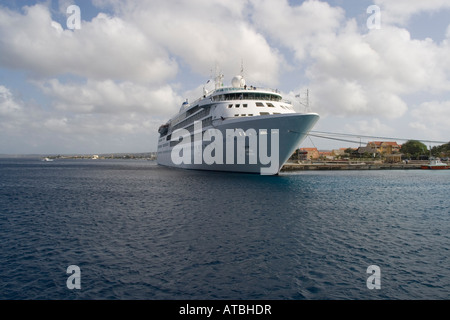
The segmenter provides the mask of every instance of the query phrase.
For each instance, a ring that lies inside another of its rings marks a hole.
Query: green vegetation
[[[421,142],[416,140],[410,140],[408,141],[402,145],[401,149],[401,153],[403,153],[403,157],[409,159],[419,160],[426,159],[428,158],[429,152],[427,146]]]
[[[410,140],[402,145],[401,151],[405,158],[420,160],[427,159],[430,155],[430,151],[428,147],[420,141],[414,140]],[[431,154],[433,157],[446,158],[450,157],[450,142],[439,146],[435,146],[431,148]]]
[[[435,157],[443,158],[447,158],[450,157],[450,142],[447,143],[439,146],[436,146],[432,147],[431,152],[431,154]]]

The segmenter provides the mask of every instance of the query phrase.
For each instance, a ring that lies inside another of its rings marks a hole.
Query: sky
[[[322,116],[313,131],[350,134],[346,139],[355,142],[308,137],[302,146],[328,150],[344,147],[355,147],[379,137],[422,140],[428,145],[438,145],[450,141],[450,0],[321,0],[296,1],[292,0],[95,0],[89,1],[55,0],[35,1],[1,1],[0,6],[0,154],[91,154],[156,151],[159,127],[175,114],[185,99],[196,100],[217,67],[223,72],[225,85],[243,69],[247,84],[279,89],[298,111],[304,111],[305,97],[308,89],[310,110]]]

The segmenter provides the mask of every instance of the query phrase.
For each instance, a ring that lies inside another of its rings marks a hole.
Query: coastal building
[[[299,148],[292,156],[292,160],[307,161],[320,159],[326,161],[338,160],[344,157],[357,158],[365,157],[368,158],[382,158],[389,163],[396,163],[401,162],[401,158],[402,154],[400,152],[401,146],[396,142],[372,141],[365,146],[354,148],[344,148],[334,149],[330,151],[322,150],[319,151],[317,148]]]
[[[385,162],[388,163],[398,163],[402,162],[402,154],[400,153],[395,153],[393,154],[386,154],[385,157]]]
[[[335,158],[337,157],[344,156],[346,154],[345,150],[347,149],[345,148],[341,148],[339,149],[334,149],[333,148],[332,153]]]
[[[376,154],[379,153],[379,152],[376,146],[372,145],[368,145],[365,147],[359,147],[357,150],[358,154],[369,154],[373,157],[375,157]]]
[[[319,159],[320,155],[318,149],[316,148],[300,148],[299,151],[299,160],[312,160]]]
[[[367,146],[365,147],[375,149],[377,153],[384,154],[392,154],[400,151],[401,145],[398,145],[397,142],[374,141],[368,142]]]
[[[319,151],[319,155],[320,159],[327,160],[334,160],[335,158],[334,153],[331,151]]]

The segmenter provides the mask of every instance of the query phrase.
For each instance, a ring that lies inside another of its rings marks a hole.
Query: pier
[[[308,170],[412,170],[421,169],[421,164],[426,163],[422,161],[415,161],[411,163],[396,163],[354,162],[327,162],[322,162],[301,163],[289,162],[284,165],[281,170],[283,172],[301,171]]]

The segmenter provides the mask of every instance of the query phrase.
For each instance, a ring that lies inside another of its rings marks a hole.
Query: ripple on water
[[[150,162],[128,161],[54,161],[55,166],[44,166],[38,161],[8,161],[0,166],[1,245],[0,299],[447,299],[450,285],[449,232],[448,172],[433,174],[417,171],[302,172],[275,177],[176,170],[156,166]],[[82,275],[82,291],[73,291],[66,289],[66,267],[72,264],[80,265]],[[366,285],[368,265],[378,265],[381,269],[382,290],[368,290]]]

